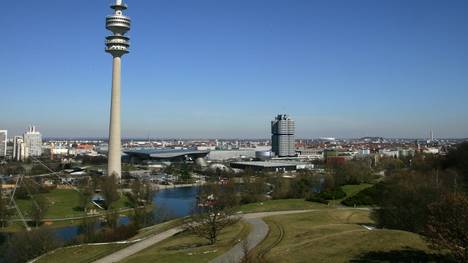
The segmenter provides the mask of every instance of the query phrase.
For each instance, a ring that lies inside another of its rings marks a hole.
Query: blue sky
[[[289,113],[296,121],[297,135],[306,139],[325,136],[344,137],[377,136],[394,137],[426,137],[431,128],[437,137],[468,137],[468,1],[394,0],[344,0],[340,1],[284,0],[126,0],[130,8],[126,13],[134,19],[131,32],[132,52],[123,58],[122,101],[123,137],[180,137],[269,138],[269,122],[278,113]],[[2,2],[2,39],[0,47],[0,129],[8,129],[13,134],[22,132],[29,123],[36,124],[45,136],[107,136],[111,78],[111,57],[104,52],[104,37],[109,34],[104,28],[104,16],[111,13],[108,5],[113,1],[11,0]]]

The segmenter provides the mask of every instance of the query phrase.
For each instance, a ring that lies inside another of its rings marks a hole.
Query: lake
[[[174,218],[186,216],[190,214],[195,204],[197,195],[198,187],[181,187],[177,188],[170,188],[161,190],[156,193],[153,199],[153,203],[155,207],[153,211],[156,217],[161,216]],[[79,230],[79,226],[71,226],[54,229],[54,231],[59,237],[65,241],[69,241],[75,238],[78,234]],[[129,218],[125,216],[119,219],[119,224],[128,224]]]

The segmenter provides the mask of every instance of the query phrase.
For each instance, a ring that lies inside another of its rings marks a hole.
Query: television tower
[[[115,4],[110,7],[115,10],[114,14],[106,17],[106,28],[113,33],[113,35],[106,37],[106,46],[105,51],[113,56],[112,89],[110,116],[108,155],[108,175],[115,175],[119,180],[121,176],[121,120],[120,116],[121,106],[121,57],[125,54],[129,53],[130,42],[128,37],[124,36],[130,29],[131,19],[123,14],[123,10],[127,10],[127,5],[123,4],[121,0],[116,0]]]

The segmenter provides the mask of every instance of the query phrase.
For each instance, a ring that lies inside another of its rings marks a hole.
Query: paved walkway
[[[258,245],[265,238],[269,231],[268,226],[262,219],[264,217],[270,216],[292,214],[322,211],[324,209],[313,209],[309,210],[296,210],[286,211],[264,212],[245,214],[241,215],[242,219],[249,223],[253,227],[247,238],[248,249],[249,251]],[[180,226],[152,236],[107,256],[96,261],[93,263],[114,263],[122,260],[147,248],[172,236],[184,230]],[[244,255],[244,250],[242,242],[232,248],[227,252],[211,261],[213,263],[226,263],[239,262]],[[345,208],[349,209],[361,210],[363,208]]]
[[[147,248],[174,235],[184,230],[183,228],[177,227],[168,230],[159,234],[154,235],[140,242],[136,243],[116,252],[98,260],[94,263],[112,263],[120,261]]]
[[[247,244],[248,252],[254,248],[264,240],[267,235],[269,231],[268,225],[261,219],[264,217],[279,215],[282,215],[304,213],[311,212],[323,211],[323,209],[311,209],[309,210],[295,210],[287,211],[265,212],[253,213],[249,214],[245,214],[241,217],[252,226],[252,230],[247,237]],[[235,263],[240,262],[244,255],[245,251],[244,244],[241,242],[224,254],[209,262],[212,263]],[[368,210],[368,208],[354,208],[340,207],[336,209]]]
[[[267,235],[269,231],[269,226],[261,219],[264,217],[278,215],[292,214],[303,213],[307,212],[318,211],[319,210],[295,210],[291,211],[264,212],[256,213],[246,214],[241,217],[252,226],[252,230],[247,237],[247,250],[250,251],[263,241]],[[245,254],[245,244],[242,242],[240,242],[232,248],[227,252],[211,261],[209,263],[227,263],[240,262]]]
[[[268,225],[260,218],[252,218],[244,220],[252,226],[252,230],[247,237],[247,247],[248,251],[256,247],[267,235],[269,231]],[[240,242],[232,248],[227,252],[211,261],[210,263],[225,263],[240,262],[243,257],[245,253],[245,250],[243,242]]]

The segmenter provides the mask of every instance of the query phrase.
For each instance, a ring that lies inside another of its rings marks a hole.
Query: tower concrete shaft
[[[114,175],[118,178],[122,177],[121,176],[121,110],[121,57],[113,57],[112,89],[109,132],[108,157],[108,175]]]
[[[130,29],[131,19],[123,14],[123,11],[127,9],[126,5],[122,3],[122,0],[116,0],[115,4],[110,7],[115,10],[114,14],[106,17],[106,28],[113,33],[113,35],[106,37],[106,47],[105,51],[113,56],[112,90],[110,116],[109,134],[108,155],[108,175],[114,175],[120,179],[121,175],[121,57],[129,52],[130,41],[128,37],[124,36]]]

